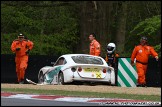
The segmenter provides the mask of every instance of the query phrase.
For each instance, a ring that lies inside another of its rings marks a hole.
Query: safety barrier
[[[130,58],[123,57],[119,57],[116,63],[115,70],[115,84],[120,87],[135,87],[137,75],[135,71],[136,71],[135,65],[133,68],[130,64]],[[26,77],[36,82],[38,81],[38,73],[39,69],[45,66],[51,65],[51,62],[55,62],[58,57],[58,56],[37,55],[36,55],[30,55],[29,58],[28,67],[26,71],[25,77]],[[17,82],[17,78],[15,70],[15,57],[12,53],[12,55],[7,55],[1,54],[1,83],[15,83]],[[158,62],[157,60],[156,62],[155,58],[150,58],[148,63],[148,67],[146,75],[146,80],[148,88],[149,87],[161,87],[161,57]]]
[[[137,80],[138,76],[137,77],[136,67],[131,65],[130,62],[130,58],[119,58],[118,61],[118,74],[117,79],[118,77],[117,81],[117,85],[123,87],[136,87]]]
[[[117,80],[116,85],[120,87],[136,87],[138,77],[136,69],[136,66],[132,66],[130,63],[130,58],[120,57],[119,56],[117,63],[116,70],[117,68],[116,75],[117,73],[116,80]],[[161,74],[161,58],[160,56],[159,61],[156,61],[155,58],[149,58],[148,66],[146,74],[146,85],[149,87],[161,87],[161,76],[160,78]]]

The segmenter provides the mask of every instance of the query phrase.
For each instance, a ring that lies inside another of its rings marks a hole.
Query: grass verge
[[[95,97],[110,98],[117,98],[130,99],[141,100],[156,101],[160,101],[161,103],[161,96],[155,95],[140,95],[128,94],[124,94],[110,93],[106,93],[90,92],[86,92],[72,91],[56,90],[48,90],[48,91],[36,89],[31,89],[15,88],[1,88],[1,93],[2,91],[5,92],[12,92],[28,94],[39,94],[54,95],[61,95],[68,96],[83,97]]]

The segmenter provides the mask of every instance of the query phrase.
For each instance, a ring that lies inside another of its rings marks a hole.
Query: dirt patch
[[[149,87],[122,87],[114,86],[98,85],[94,86],[82,85],[40,85],[24,84],[7,84],[1,83],[1,88],[22,88],[35,89],[52,90],[59,90],[76,91],[92,92],[109,93],[121,93],[130,94],[147,95],[157,95],[161,96],[161,88]]]

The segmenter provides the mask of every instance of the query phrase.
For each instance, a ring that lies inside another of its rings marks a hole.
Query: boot
[[[22,80],[18,83],[20,84],[24,84],[24,79],[20,79]]]

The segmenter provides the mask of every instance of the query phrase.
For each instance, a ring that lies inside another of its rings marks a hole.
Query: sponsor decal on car
[[[101,73],[96,73],[96,78],[101,78]]]
[[[99,72],[99,69],[97,68],[84,68],[84,71],[87,72]]]

